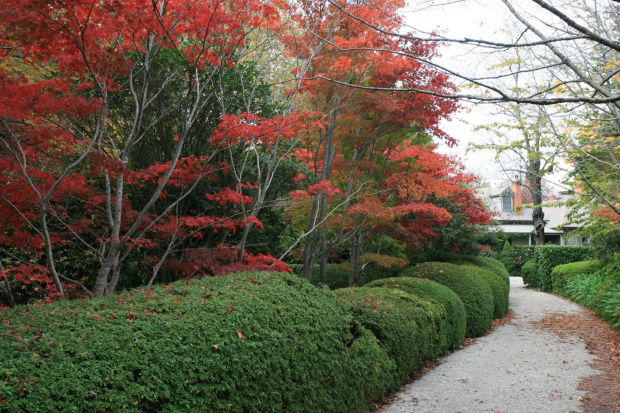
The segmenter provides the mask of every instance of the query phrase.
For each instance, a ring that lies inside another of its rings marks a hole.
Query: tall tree
[[[548,121],[549,116],[543,108],[538,107],[533,110],[517,105],[513,104],[501,107],[500,114],[507,117],[506,122],[495,122],[491,124],[477,127],[476,129],[491,132],[494,136],[489,143],[474,143],[469,147],[478,150],[490,149],[496,153],[496,161],[501,163],[503,171],[512,182],[524,186],[528,191],[532,201],[532,212],[534,241],[536,245],[544,245],[545,241],[544,235],[543,184],[545,177],[553,173],[562,152],[561,146],[557,144],[556,137],[551,129]]]
[[[152,246],[147,234],[169,237],[179,228],[195,234],[207,229],[227,228],[232,231],[249,223],[250,219],[208,216],[202,211],[194,211],[198,216],[182,218],[181,202],[205,180],[218,174],[217,155],[235,145],[249,145],[244,137],[213,133],[216,119],[226,114],[226,103],[215,107],[212,102],[225,102],[223,82],[242,56],[240,52],[250,30],[278,31],[282,24],[277,7],[286,10],[286,4],[257,1],[199,1],[161,0],[145,3],[129,1],[103,2],[85,0],[57,1],[52,8],[45,1],[6,2],[0,10],[2,33],[0,80],[4,90],[0,104],[3,192],[2,245],[21,246],[14,235],[21,235],[27,246],[45,257],[45,267],[24,265],[12,269],[20,274],[41,272],[52,278],[57,294],[65,297],[64,282],[80,286],[89,294],[99,296],[115,292],[128,251],[137,246]],[[97,257],[99,267],[92,287],[58,272],[53,249],[70,238]],[[247,200],[235,189],[227,200],[239,206]],[[279,121],[259,116],[257,123],[270,125],[272,135]],[[153,164],[140,163],[140,153],[152,155]],[[205,145],[210,148],[194,154],[189,147]],[[208,194],[218,203],[224,193]],[[156,145],[166,145],[160,156],[155,153]],[[295,121],[280,120],[289,127]],[[131,197],[140,192],[141,199]]]
[[[449,139],[438,127],[439,120],[456,110],[455,102],[414,93],[396,94],[389,92],[376,93],[353,89],[323,80],[327,76],[346,84],[352,81],[384,87],[419,85],[439,91],[447,91],[452,87],[447,78],[434,70],[432,66],[382,52],[369,55],[368,51],[397,49],[427,59],[433,58],[436,53],[433,45],[421,42],[395,40],[339,13],[346,3],[336,5],[320,2],[301,2],[302,13],[298,23],[306,29],[301,38],[290,39],[288,44],[292,54],[309,58],[309,64],[303,73],[302,91],[306,107],[323,114],[324,127],[309,135],[298,154],[308,165],[310,172],[307,183],[311,186],[323,183],[326,190],[311,193],[312,207],[309,212],[304,253],[304,276],[309,279],[314,260],[319,258],[322,278],[324,282],[329,254],[341,243],[356,239],[354,231],[333,228],[334,237],[329,239],[326,224],[330,202],[329,185],[337,187],[345,196],[338,205],[342,208],[338,213],[344,223],[349,208],[355,201],[350,196],[378,187],[368,179],[368,171],[381,166],[373,164],[383,152],[393,150],[416,134],[430,133]],[[377,4],[359,3],[351,6],[375,25],[390,30],[396,30],[403,25],[397,11],[403,6],[402,1],[383,1]]]

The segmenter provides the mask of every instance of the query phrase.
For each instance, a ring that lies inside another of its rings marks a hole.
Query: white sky
[[[452,2],[445,0],[446,5],[435,7],[425,7],[429,2],[415,2],[407,7],[406,19],[409,27],[428,32],[437,31],[446,37],[460,39],[464,38],[501,40],[506,36],[503,32],[510,21],[507,10],[499,0],[467,0]],[[491,184],[499,183],[506,178],[499,165],[494,163],[494,154],[490,151],[472,151],[465,153],[469,142],[483,143],[490,140],[492,136],[486,132],[474,132],[473,127],[480,125],[501,122],[502,118],[496,113],[497,109],[492,105],[464,103],[465,108],[453,117],[452,121],[442,123],[442,128],[459,142],[458,148],[449,148],[444,144],[440,144],[439,152],[458,156],[469,170]],[[442,56],[437,62],[462,71],[483,73],[497,61],[493,55],[485,54],[483,50],[473,50],[453,43],[450,47],[442,48]],[[562,176],[556,176],[553,180],[557,182],[562,181]],[[434,3],[443,3],[439,0]]]

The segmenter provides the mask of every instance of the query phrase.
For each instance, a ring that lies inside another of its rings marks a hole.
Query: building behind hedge
[[[508,235],[512,246],[523,245],[533,245],[534,222],[532,216],[533,209],[524,204],[524,192],[528,189],[521,184],[520,180],[515,179],[514,185],[496,188],[485,187],[481,189],[481,196],[488,208],[496,214],[494,218],[499,224],[499,228]],[[580,224],[569,222],[568,217],[571,208],[563,204],[567,198],[559,198],[552,196],[544,201],[547,206],[543,207],[545,226],[545,243],[557,245],[577,245],[588,244],[589,240],[576,234],[576,230],[580,228]]]

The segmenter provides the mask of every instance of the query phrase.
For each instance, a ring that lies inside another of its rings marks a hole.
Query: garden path
[[[470,345],[448,356],[442,358],[439,364],[420,378],[404,386],[402,391],[395,395],[391,405],[382,407],[379,412],[396,413],[461,413],[480,412],[509,413],[578,412],[583,411],[585,402],[588,398],[580,383],[587,377],[593,377],[600,372],[591,367],[596,357],[587,350],[587,341],[574,334],[559,332],[552,326],[561,324],[563,319],[580,316],[587,311],[569,301],[553,295],[527,289],[523,285],[521,278],[511,277],[510,320],[496,327],[487,335],[477,339]]]

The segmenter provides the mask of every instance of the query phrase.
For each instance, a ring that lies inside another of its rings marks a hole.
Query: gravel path
[[[581,410],[580,398],[586,393],[577,389],[581,378],[597,373],[590,365],[594,357],[585,348],[584,342],[572,336],[561,337],[543,330],[534,323],[554,313],[568,314],[583,311],[579,306],[552,295],[525,289],[521,278],[511,277],[510,306],[513,313],[513,322],[498,327],[489,335],[476,339],[475,343],[442,359],[440,364],[421,378],[405,386],[404,390],[397,395],[392,405],[380,411],[392,413],[454,413],[458,412],[543,413],[577,412]]]

